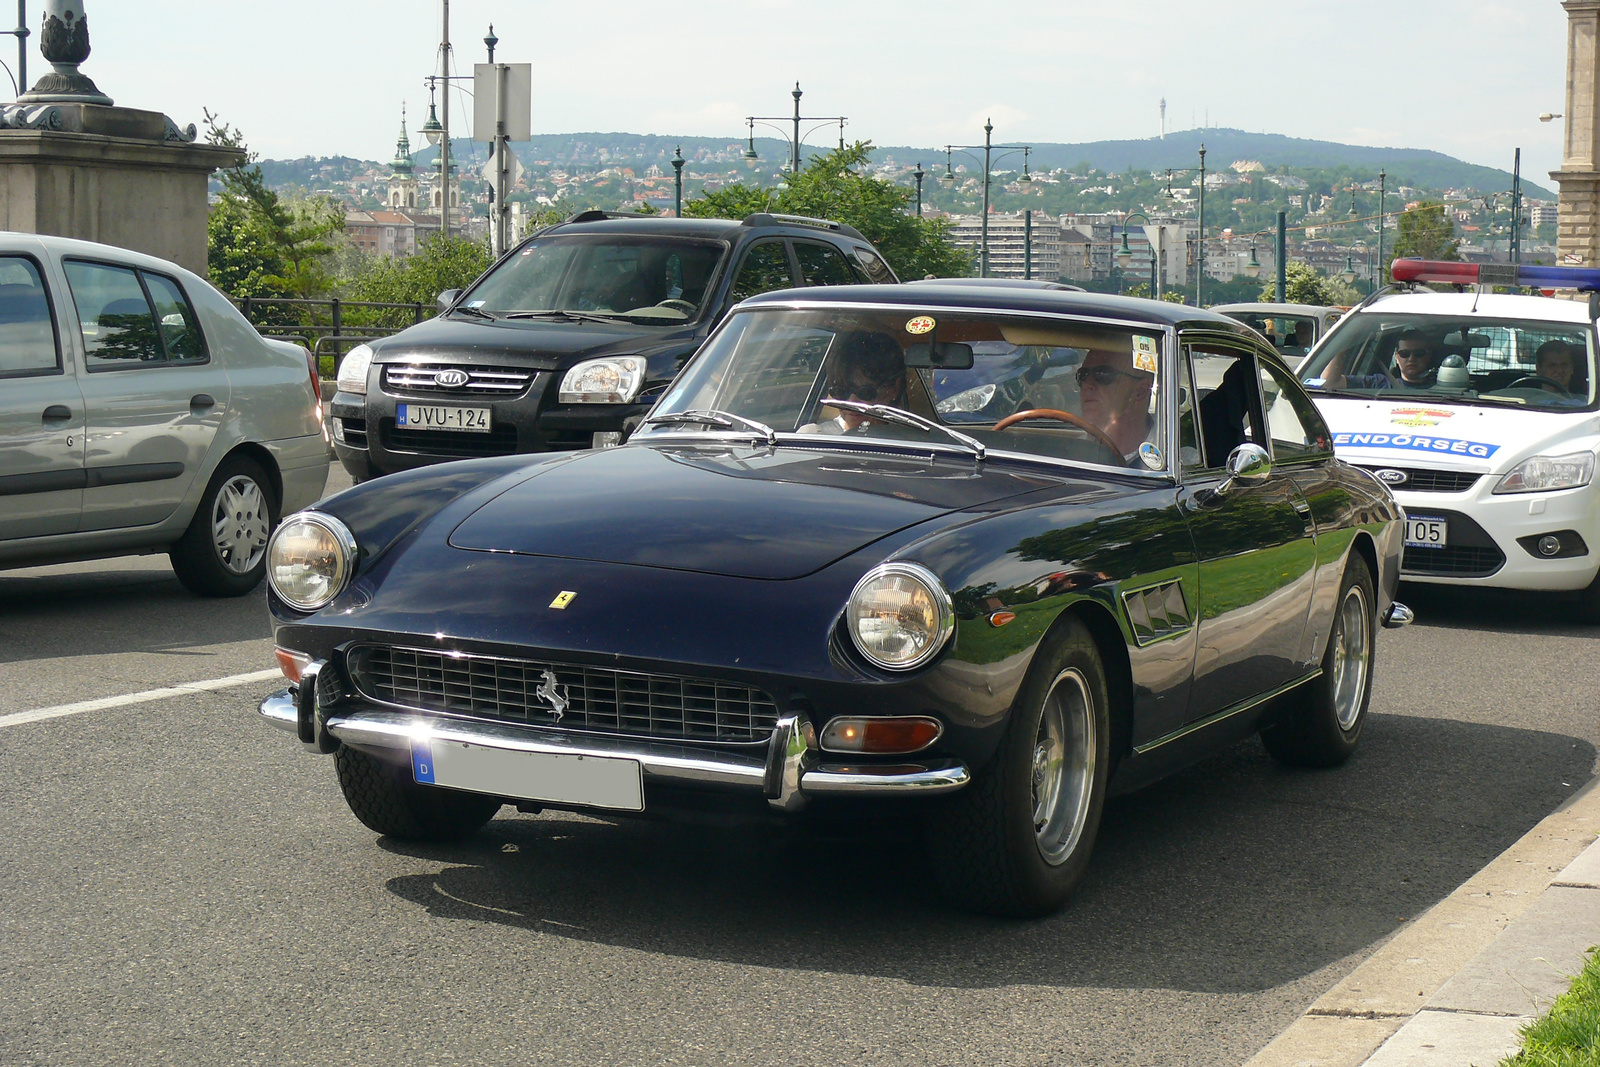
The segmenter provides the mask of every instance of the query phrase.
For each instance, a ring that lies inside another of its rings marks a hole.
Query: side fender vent
[[[1186,632],[1192,628],[1193,622],[1179,579],[1171,580],[1122,592],[1121,596],[1138,646],[1142,647]]]

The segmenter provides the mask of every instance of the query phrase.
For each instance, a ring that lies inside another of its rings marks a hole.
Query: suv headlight
[[[626,403],[632,401],[642,387],[646,370],[646,359],[635,356],[624,356],[590,360],[576,365],[565,374],[559,389],[559,403]]]
[[[353,394],[366,395],[368,378],[373,352],[367,344],[359,344],[348,352],[340,363],[336,378],[336,386],[339,391]]]
[[[851,594],[846,611],[847,624],[856,646],[869,661],[888,670],[908,670],[921,665],[935,657],[955,629],[952,601],[936,575],[915,563],[892,562],[877,566],[860,580]]]
[[[1502,477],[1493,490],[1493,494],[1504,494],[1559,490],[1584,486],[1590,482],[1594,470],[1595,456],[1591,451],[1553,456],[1535,456],[1524,460]]]
[[[331,602],[345,587],[354,571],[357,549],[355,539],[346,526],[336,518],[320,512],[301,512],[290,517],[281,524],[269,543],[267,557],[267,577],[274,592],[287,603],[300,610],[314,611]]]
[[[988,383],[959,392],[938,402],[935,407],[939,414],[955,413],[968,413],[980,411],[992,401],[997,390],[996,383]]]

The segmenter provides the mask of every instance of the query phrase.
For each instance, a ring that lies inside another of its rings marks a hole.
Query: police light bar
[[[1491,285],[1588,291],[1600,291],[1600,268],[1532,265],[1528,264],[1472,263],[1415,259],[1395,259],[1391,267],[1391,277],[1398,282],[1415,282],[1466,285]]]

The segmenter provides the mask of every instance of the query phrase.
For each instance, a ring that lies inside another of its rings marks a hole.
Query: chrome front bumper
[[[410,751],[413,740],[457,741],[508,751],[623,758],[639,761],[645,782],[763,792],[773,807],[794,812],[812,796],[906,796],[948,792],[966,785],[971,775],[963,762],[952,759],[904,759],[893,765],[824,763],[810,722],[796,714],[781,718],[764,758],[742,752],[720,752],[670,743],[590,735],[574,735],[504,723],[452,719],[392,710],[361,709],[348,711],[317,707],[315,674],[309,671],[299,687],[276,692],[260,703],[259,713],[274,725],[298,736],[309,748],[328,753],[345,743],[364,750]]]

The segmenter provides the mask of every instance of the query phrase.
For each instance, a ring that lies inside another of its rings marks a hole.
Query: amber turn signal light
[[[824,751],[834,752],[880,754],[902,754],[920,751],[933,743],[942,733],[942,725],[937,719],[917,717],[838,717],[831,720],[822,731],[819,744]]]
[[[279,647],[274,647],[274,654],[283,673],[290,682],[296,684],[300,682],[304,668],[310,664],[311,659],[310,655]]]

